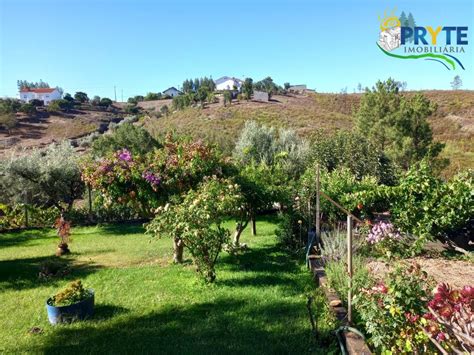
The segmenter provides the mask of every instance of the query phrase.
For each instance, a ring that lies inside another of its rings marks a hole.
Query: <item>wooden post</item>
[[[320,238],[320,188],[320,170],[319,163],[316,168],[317,169],[316,173],[316,234],[317,238]]]
[[[311,198],[309,195],[308,200],[308,233],[311,229],[311,222],[312,224],[311,217],[312,219],[311,210]]]
[[[347,261],[348,275],[349,279],[348,284],[349,289],[348,292],[348,323],[351,324],[352,322],[352,279],[353,275],[352,254],[352,216],[347,214]]]

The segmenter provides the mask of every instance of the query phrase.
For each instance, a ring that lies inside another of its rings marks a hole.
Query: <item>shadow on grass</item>
[[[176,354],[299,354],[311,352],[318,353],[324,351],[311,335],[310,324],[303,319],[305,311],[305,302],[274,302],[270,304],[256,304],[249,300],[219,299],[214,302],[179,307],[169,306],[160,311],[142,316],[120,318],[111,324],[95,324],[86,322],[82,328],[66,326],[57,327],[41,341],[39,348],[29,350],[46,354],[66,353],[117,354],[147,353]]]
[[[122,314],[127,313],[130,311],[128,309],[123,307],[107,304],[96,304],[94,307],[94,314],[92,320],[93,321],[99,321],[108,320],[116,316]]]
[[[128,223],[105,224],[100,226],[100,230],[96,233],[100,234],[109,235],[119,235],[140,234],[144,234],[145,230],[143,226],[143,222],[132,222]]]
[[[263,272],[267,272],[278,273],[287,272],[291,273],[296,272],[300,269],[300,265],[302,261],[294,257],[283,251],[281,247],[277,245],[272,245],[270,246],[257,248],[248,250],[239,255],[225,255],[218,261],[223,264],[226,264],[226,268],[237,271],[237,270]]]
[[[53,256],[46,256],[44,257],[25,258],[0,261],[0,290],[13,289],[18,290],[35,288],[47,284],[55,284],[62,279],[68,280],[73,279],[82,278],[89,274],[94,272],[100,268],[97,264],[80,264],[74,263],[73,259],[64,257],[60,258]],[[39,275],[42,265],[49,262],[61,263],[61,270],[67,271],[60,277],[40,278]]]
[[[23,244],[35,245],[32,241],[51,238],[51,229],[33,229],[29,230],[16,231],[0,233],[0,248],[4,248],[11,247],[20,246]]]

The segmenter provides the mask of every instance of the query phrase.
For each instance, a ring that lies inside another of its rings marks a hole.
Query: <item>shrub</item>
[[[361,321],[370,337],[369,342],[374,345],[378,352],[407,353],[425,353],[430,350],[430,343],[428,338],[422,331],[420,315],[426,312],[426,302],[430,291],[435,284],[417,264],[408,267],[400,266],[388,274],[385,283],[381,283],[371,288],[365,288],[354,297],[354,304]]]
[[[357,205],[358,200],[353,197],[356,192],[372,191],[378,187],[377,178],[369,176],[359,179],[347,168],[339,168],[329,172],[324,169],[320,169],[320,189],[330,197],[338,202],[348,210],[356,215],[361,215]],[[316,185],[316,166],[310,166],[303,175],[300,181],[300,193],[303,205],[307,206],[310,199],[311,205],[315,207]],[[321,209],[323,218],[329,222],[346,221],[346,214],[338,208],[325,199],[321,198]]]
[[[299,137],[293,130],[282,130],[278,131],[274,128],[261,125],[254,121],[247,121],[242,130],[234,150],[234,156],[239,163],[244,164],[248,164],[254,162],[258,164],[262,162],[270,166],[277,163],[281,165],[288,174],[293,177],[298,177],[304,170],[309,151],[309,146],[307,142]]]
[[[40,107],[44,106],[44,101],[42,100],[37,99],[33,99],[29,101],[29,105],[30,104],[36,107]]]
[[[450,181],[445,182],[434,176],[429,165],[424,161],[408,171],[400,180],[398,185],[393,187],[382,186],[357,193],[352,197],[354,201],[358,201],[364,205],[364,209],[376,209],[375,205],[381,201],[385,201],[391,213],[391,219],[402,231],[415,235],[417,239],[417,249],[420,249],[426,239],[436,237],[443,239],[452,232],[466,225],[474,214],[474,200],[473,196],[474,186],[474,171],[467,171],[457,174]],[[465,247],[469,241],[467,236],[458,243]]]
[[[348,168],[357,179],[361,179],[365,176],[373,176],[377,178],[378,182],[388,185],[393,185],[396,181],[396,172],[393,165],[386,156],[384,152],[379,149],[363,135],[356,132],[352,132],[340,131],[331,136],[324,132],[317,132],[312,138],[310,156],[323,167],[330,172],[338,168]]]
[[[106,154],[100,161],[90,160],[84,163],[82,175],[83,180],[102,194],[106,207],[116,203],[126,205],[144,217],[149,216],[153,209],[166,202],[173,195],[179,195],[200,183],[205,175],[222,175],[223,162],[215,147],[206,145],[201,142],[174,141],[169,137],[164,143],[163,148],[154,150],[146,154],[134,154],[126,149]]]
[[[49,305],[59,307],[68,306],[82,301],[92,296],[91,291],[84,288],[80,279],[72,282],[65,288],[49,299],[48,302]]]
[[[36,107],[30,103],[25,103],[20,107],[20,111],[24,113],[29,116],[33,116],[36,115]]]
[[[93,142],[92,145],[93,154],[97,156],[103,156],[107,154],[124,148],[135,154],[143,154],[150,151],[159,146],[159,143],[144,129],[129,123],[122,123],[113,132],[112,134],[102,135]]]
[[[321,250],[321,255],[323,260],[326,264],[332,262],[342,261],[346,260],[347,256],[347,231],[340,229],[335,229],[321,232],[321,238],[323,247]],[[361,240],[358,238],[353,238],[353,247],[352,252],[355,254],[361,246]]]
[[[0,114],[0,126],[2,126],[2,127],[10,132],[12,128],[16,127],[16,126],[18,123],[18,119],[17,119],[15,114],[13,113],[2,113],[4,114]]]
[[[50,112],[58,112],[63,111],[67,112],[71,110],[73,107],[73,103],[67,100],[62,99],[58,99],[58,100],[51,101],[47,107],[47,111]]]
[[[330,287],[335,290],[344,302],[347,302],[347,297],[349,289],[349,283],[346,259],[343,258],[339,260],[326,263],[325,268],[326,275],[327,275]],[[374,282],[370,275],[368,270],[366,267],[366,260],[358,255],[353,257],[353,269],[352,292],[353,295],[357,295],[363,288],[370,287]]]
[[[372,255],[383,256],[390,258],[393,256],[403,257],[412,256],[412,247],[414,239],[402,233],[390,222],[381,221],[374,224],[366,238],[366,241],[371,249]]]
[[[439,348],[443,348],[450,353],[474,353],[473,325],[474,313],[474,286],[466,286],[460,290],[453,290],[446,284],[439,284],[436,289],[433,298],[429,301],[428,306],[429,311],[423,316],[422,323],[429,336],[431,341]]]
[[[140,108],[135,104],[129,104],[125,106],[124,111],[125,113],[130,114],[138,114],[140,110]]]

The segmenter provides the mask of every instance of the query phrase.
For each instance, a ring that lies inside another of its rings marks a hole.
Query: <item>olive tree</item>
[[[61,212],[66,212],[70,211],[75,200],[81,197],[84,191],[84,184],[81,179],[81,171],[78,164],[78,157],[74,150],[69,143],[64,142],[60,144],[49,145],[46,149],[36,149],[26,152],[18,156],[13,156],[0,164],[0,188],[5,192],[3,198],[11,203],[29,203],[47,207],[54,206]]]

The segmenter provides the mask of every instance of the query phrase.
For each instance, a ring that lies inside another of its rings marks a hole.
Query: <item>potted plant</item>
[[[94,304],[94,291],[91,289],[85,289],[80,280],[77,280],[72,282],[64,289],[48,299],[46,303],[47,312],[50,323],[54,325],[60,323],[68,323],[76,320],[80,320],[93,316]]]
[[[54,227],[57,229],[57,233],[60,239],[56,253],[57,256],[65,255],[70,253],[70,251],[68,247],[68,243],[70,242],[70,232],[71,224],[70,222],[65,220],[62,214],[61,215],[55,222]]]

